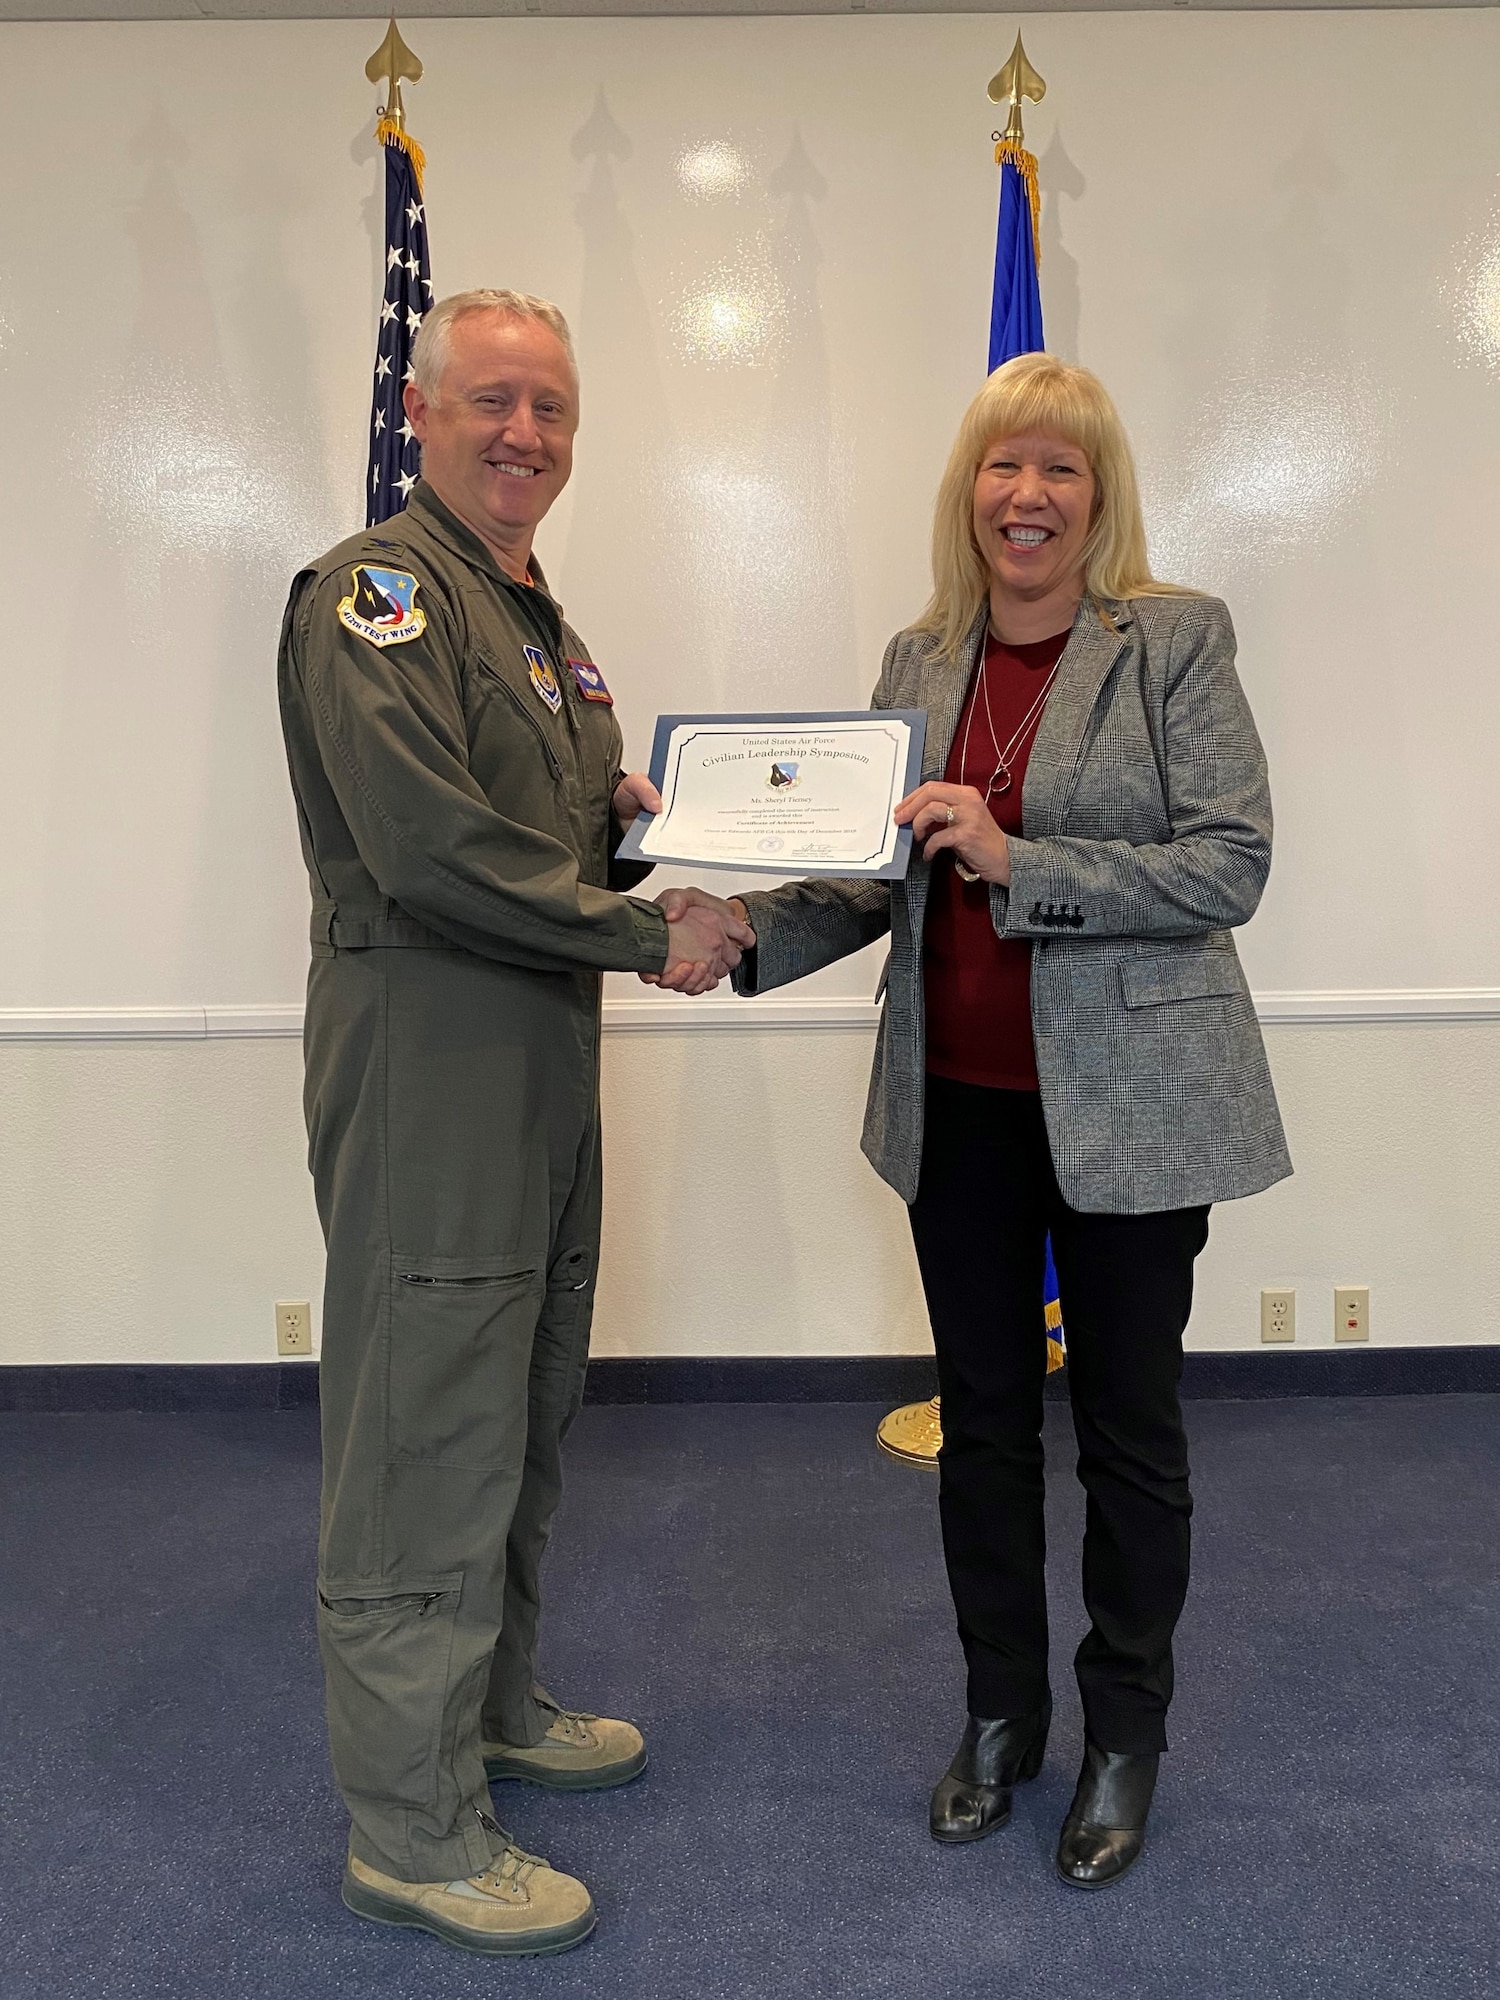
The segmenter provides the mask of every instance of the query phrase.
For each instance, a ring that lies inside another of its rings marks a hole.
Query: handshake
[[[743,952],[755,946],[755,935],[746,918],[745,905],[737,899],[723,900],[695,887],[666,890],[655,899],[668,923],[668,953],[661,973],[639,975],[643,983],[690,995],[710,992],[739,965]],[[612,796],[612,813],[622,828],[630,826],[642,810],[653,814],[662,811],[661,795],[648,775],[631,772],[620,779]]]
[[[668,922],[668,956],[661,973],[639,975],[643,983],[690,995],[709,993],[739,965],[743,952],[755,946],[755,934],[747,920],[745,905],[736,898],[722,900],[697,887],[668,889],[654,899]]]

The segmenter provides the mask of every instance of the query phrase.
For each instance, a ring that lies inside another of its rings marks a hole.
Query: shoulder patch
[[[416,639],[426,629],[426,613],[416,602],[418,580],[408,572],[360,563],[351,570],[351,591],[338,605],[338,618],[343,625],[376,646],[383,647]]]

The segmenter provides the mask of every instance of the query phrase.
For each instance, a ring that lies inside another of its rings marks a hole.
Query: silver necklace
[[[998,761],[983,794],[986,810],[994,796],[1004,796],[1013,782],[1012,760],[1033,724],[1037,723],[1061,666],[1063,654],[1059,654],[1041,689],[1004,749],[998,752]],[[987,643],[981,654],[978,692],[983,698],[992,745],[997,742],[989,700],[987,682]],[[969,742],[976,702],[970,701],[960,760],[960,783],[966,775]],[[955,870],[961,880],[971,884],[980,879],[978,872],[971,870],[955,852],[953,858]]]
[[[1013,782],[1012,761],[1030,729],[1038,721],[1062,662],[1061,653],[1029,709],[1003,750],[998,751],[998,761],[984,792],[986,807],[994,796],[1004,796]],[[978,691],[983,700],[992,743],[997,744],[987,686],[987,646],[980,662]],[[960,761],[961,778],[967,771],[967,757],[976,703],[970,702]]]

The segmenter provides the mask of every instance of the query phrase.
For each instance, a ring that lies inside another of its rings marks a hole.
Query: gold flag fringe
[[[1055,1372],[1065,1366],[1065,1350],[1059,1335],[1062,1328],[1062,1318],[1060,1300],[1048,1300],[1044,1306],[1044,1319],[1047,1332],[1047,1373]]]
[[[423,149],[392,117],[380,116],[374,136],[381,144],[395,144],[407,154],[412,162],[418,185],[418,191],[422,193],[426,162]],[[1035,161],[1032,165],[1034,188]]]
[[[995,157],[997,166],[1008,163],[1017,168],[1025,182],[1030,204],[1035,258],[1039,269],[1041,256],[1040,233],[1040,203],[1037,158],[1014,141],[1002,139],[996,144]]]

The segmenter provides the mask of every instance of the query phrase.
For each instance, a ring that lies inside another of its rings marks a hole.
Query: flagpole
[[[366,78],[373,83],[385,82],[387,86],[386,102],[379,112],[380,125],[389,123],[404,134],[405,122],[404,105],[400,88],[402,80],[420,81],[424,66],[404,42],[392,12],[386,34],[380,46],[365,64]]]
[[[383,155],[385,190],[385,264],[372,391],[368,459],[365,486],[367,526],[374,526],[402,510],[420,472],[420,449],[404,407],[404,386],[411,376],[411,346],[433,296],[425,214],[425,154],[406,129],[401,83],[421,80],[424,66],[405,43],[392,14],[384,40],[364,66],[368,81],[385,86],[384,102],[378,106],[375,134]]]
[[[992,299],[989,365],[991,370],[1016,352],[1041,345],[1039,308],[1035,276],[1040,257],[1037,161],[1025,147],[1021,100],[1041,101],[1047,86],[1028,60],[1019,32],[1010,57],[987,87],[990,101],[1010,106],[1005,131],[994,133],[995,161],[1002,175],[1001,238],[997,245],[996,288]],[[877,1428],[877,1441],[882,1450],[904,1463],[935,1467],[942,1442],[941,1400],[936,1396],[889,1411]],[[1030,313],[1016,319],[1016,288],[1000,259],[1008,202],[1023,189],[1028,204],[1031,236]],[[1048,1373],[1063,1365],[1061,1322],[1049,1242],[1043,1312]],[[1006,186],[1007,168],[1019,176],[1019,185]],[[1035,333],[1029,343],[1024,332]]]

